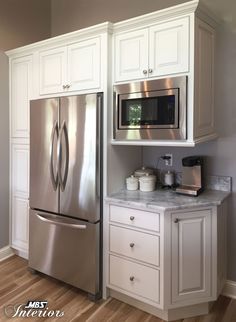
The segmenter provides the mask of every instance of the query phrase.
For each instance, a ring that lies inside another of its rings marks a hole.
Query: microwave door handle
[[[47,214],[48,215],[42,214],[38,214],[37,212],[37,217],[42,221],[49,224],[53,224],[58,226],[71,228],[78,229],[85,229],[88,227],[84,224],[75,224],[73,220],[73,223],[67,222],[70,220],[68,219],[67,219],[63,221],[63,217],[54,215],[51,216]]]
[[[56,133],[57,139],[58,142],[58,121],[56,121],[53,126],[51,134],[50,147],[50,174],[51,180],[53,187],[54,190],[56,191],[58,184],[58,170],[57,168],[56,178],[55,175],[53,159],[54,143],[54,138]]]

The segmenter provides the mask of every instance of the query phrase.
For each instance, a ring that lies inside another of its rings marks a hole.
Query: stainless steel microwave
[[[119,140],[185,140],[187,137],[186,120],[187,110],[187,76],[181,76],[156,80],[152,80],[116,85],[114,87],[114,139]]]

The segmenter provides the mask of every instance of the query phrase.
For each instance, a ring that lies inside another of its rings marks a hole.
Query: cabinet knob
[[[130,220],[132,221],[136,218],[134,216],[130,216]]]
[[[65,89],[67,88],[67,85],[64,85],[62,86],[64,90]]]
[[[72,86],[68,84],[66,86],[67,90],[68,89]]]
[[[152,73],[153,71],[153,69],[149,68],[148,71],[148,73]]]
[[[131,244],[130,242],[130,247],[133,248],[135,244],[132,242]]]
[[[133,282],[134,280],[134,276],[130,276],[130,281]]]
[[[174,223],[178,223],[179,221],[178,217],[177,219],[176,217],[174,220]]]
[[[146,75],[147,75],[148,71],[147,70],[143,70],[143,74]]]

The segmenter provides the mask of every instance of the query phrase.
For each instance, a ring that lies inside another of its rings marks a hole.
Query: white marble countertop
[[[182,195],[170,190],[158,189],[152,192],[131,191],[123,190],[119,192],[112,194],[104,199],[109,203],[114,203],[119,204],[124,206],[128,206],[137,208],[155,210],[177,210],[189,208],[201,207],[216,206],[221,204],[231,193],[227,191],[211,190],[206,190],[201,193],[198,197],[194,197]]]

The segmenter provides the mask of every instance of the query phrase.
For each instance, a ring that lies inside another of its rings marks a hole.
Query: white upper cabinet
[[[118,33],[114,35],[114,80],[115,82],[139,79],[150,77],[155,77],[177,73],[187,72],[189,67],[189,17],[181,18],[173,21],[164,23],[160,23],[151,27],[133,31]]]
[[[41,51],[39,54],[39,71],[40,91],[40,95],[66,92],[71,91],[77,91],[91,89],[99,89],[100,85],[101,51],[100,37],[96,37],[88,40],[78,42],[67,46]]]
[[[66,81],[66,50],[65,46],[60,48],[52,49],[40,52],[40,59],[39,63],[40,69],[39,68],[40,86],[40,94],[56,93],[64,90],[63,87]]]
[[[137,79],[142,78],[147,76],[148,56],[148,29],[142,29],[140,30],[134,31],[127,33],[117,34],[115,37],[115,48],[114,53],[115,61],[114,65],[115,71],[115,81],[124,81],[130,79]]]
[[[18,138],[25,138],[29,137],[29,101],[31,97],[32,93],[32,66],[33,62],[32,55],[28,55],[26,56],[12,59],[10,63],[10,80],[11,84],[10,89],[10,98],[11,120],[11,137]]]
[[[174,21],[160,24],[156,26],[151,27],[149,33],[149,76],[159,76],[177,73],[188,72],[189,64],[188,62],[189,58],[189,18],[187,17],[182,19],[178,19]]]

